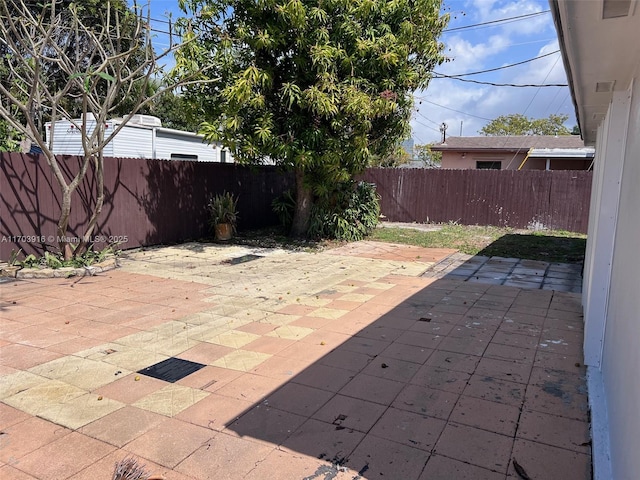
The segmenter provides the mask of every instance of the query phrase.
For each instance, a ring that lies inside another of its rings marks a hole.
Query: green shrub
[[[277,216],[282,226],[287,230],[291,227],[296,204],[296,200],[291,190],[287,190],[278,197],[273,200],[271,205],[274,212]]]
[[[210,198],[208,205],[210,227],[213,228],[218,224],[227,223],[235,227],[238,218],[237,209],[237,198],[230,193],[225,191]]]
[[[309,236],[313,238],[327,238],[348,241],[355,241],[363,239],[374,229],[378,222],[380,214],[379,196],[376,192],[374,184],[362,182],[349,181],[338,185],[329,195],[317,200],[312,209],[309,231]]]

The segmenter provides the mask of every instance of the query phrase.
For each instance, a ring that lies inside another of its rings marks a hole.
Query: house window
[[[476,169],[493,169],[500,170],[501,168],[501,161],[476,161]]]
[[[221,163],[226,163],[226,150],[221,150],[220,155],[220,159]]]
[[[170,158],[173,160],[186,160],[197,161],[198,159],[198,155],[189,154],[175,153],[171,153]]]

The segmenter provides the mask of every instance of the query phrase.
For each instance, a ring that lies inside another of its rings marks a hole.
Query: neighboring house
[[[549,0],[556,28],[580,128],[586,145],[596,145],[596,151],[584,272],[583,299],[585,328],[584,345],[584,361],[588,368],[588,382],[592,424],[594,473],[596,479],[634,480],[640,478],[640,254],[638,250],[640,246],[640,6],[636,0],[601,0],[597,1]]]
[[[431,150],[442,152],[442,169],[507,169],[511,170],[522,169],[549,170],[586,170],[592,168],[594,150],[591,146],[586,148],[581,137],[572,135],[556,136],[530,135],[532,136],[488,136],[466,137],[448,137],[444,143],[433,145]]]
[[[233,161],[231,155],[219,145],[206,143],[202,136],[189,132],[166,128],[162,127],[160,119],[147,115],[134,115],[131,119],[114,137],[105,147],[103,153],[105,157],[136,158],[203,161],[224,163]],[[67,120],[56,121],[53,136],[53,154],[83,155],[81,136],[78,129],[82,122],[80,118],[73,123]],[[107,120],[105,135],[109,135],[116,127],[122,123],[122,119]],[[88,133],[92,132],[95,126],[95,120],[89,119],[87,123]],[[46,127],[46,139],[48,143],[51,132],[51,122],[47,122]]]

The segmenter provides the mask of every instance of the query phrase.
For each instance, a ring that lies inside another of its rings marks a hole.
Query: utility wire
[[[487,73],[500,70],[509,68],[532,62],[560,52],[560,49],[552,52],[522,61],[515,63],[499,67],[478,71],[460,74],[451,75],[447,75],[439,73],[434,71],[433,73],[435,74],[444,76],[448,78],[455,78],[464,76],[468,76],[480,74]]]
[[[462,30],[485,26],[498,23],[502,23],[519,20],[536,16],[544,14],[550,12],[550,10],[544,10],[544,11],[527,14],[495,20],[476,24],[472,24],[464,26],[447,29],[443,30],[442,33],[447,33]]]
[[[472,117],[487,121],[491,121],[492,119],[471,114],[464,112],[448,107],[430,101],[425,99],[424,97],[419,97],[415,95],[414,94],[414,98],[416,98],[427,103],[449,110],[471,117]]]
[[[447,78],[463,82],[500,87],[507,87],[526,88],[533,87],[531,88],[554,87],[568,87],[568,84],[522,84],[502,83],[486,82],[468,79],[465,79],[443,75],[436,74],[433,78],[436,79],[440,79]]]

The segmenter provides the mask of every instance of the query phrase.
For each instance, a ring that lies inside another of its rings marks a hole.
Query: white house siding
[[[105,151],[104,155],[120,158],[152,158],[153,148],[152,150],[153,140],[153,130],[149,128],[143,128],[130,125],[127,125],[119,131],[108,145],[110,146],[110,155]],[[111,133],[110,128],[105,134]]]
[[[156,129],[156,142],[155,146],[156,150],[156,158],[161,159],[172,159],[172,154],[189,155],[193,155],[197,156],[198,161],[208,161],[212,162],[219,161],[219,155],[218,148],[210,144],[204,143],[202,137],[194,135],[183,134],[167,131],[163,129]]]
[[[640,80],[637,70],[634,81],[627,91],[615,92],[606,118],[600,128],[596,147],[603,165],[594,176],[594,191],[585,269],[587,279],[583,298],[585,305],[585,358],[590,367],[590,391],[594,437],[594,466],[597,479],[634,480],[640,478],[640,333]],[[605,330],[600,337],[593,332]],[[603,456],[610,456],[610,463]]]

